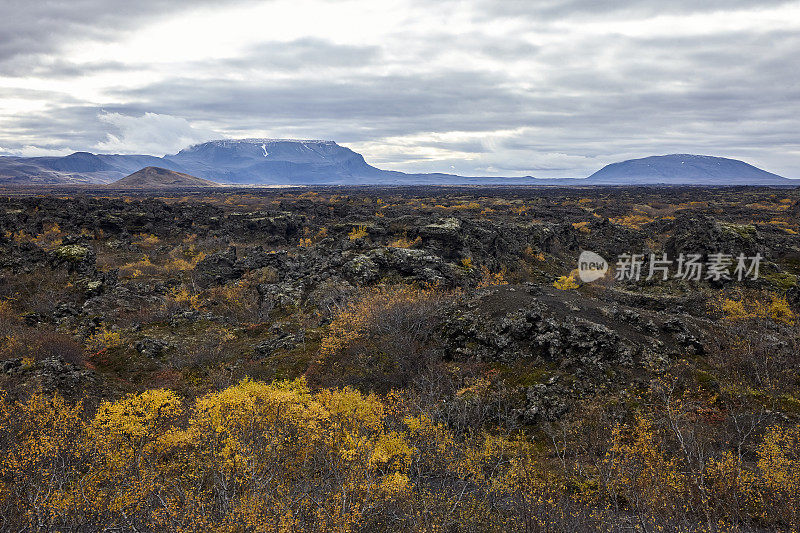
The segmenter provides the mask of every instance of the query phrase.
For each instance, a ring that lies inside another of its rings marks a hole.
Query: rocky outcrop
[[[75,399],[96,388],[99,380],[93,371],[65,362],[62,358],[53,356],[28,364],[22,359],[5,360],[0,362],[0,375],[6,380],[11,380],[3,387],[17,392],[20,388],[30,390],[41,390],[46,393],[56,392],[68,398]]]
[[[544,422],[554,422],[566,414],[570,407],[570,394],[568,389],[557,382],[555,378],[546,383],[541,383],[525,388],[525,394],[526,406],[518,411],[524,424],[538,424]]]
[[[280,350],[290,350],[303,343],[305,339],[305,333],[302,331],[293,332],[288,330],[281,324],[275,324],[270,329],[270,338],[257,344],[254,348],[254,354],[257,359],[269,357]]]
[[[48,254],[43,250],[31,242],[17,243],[9,241],[0,243],[0,267],[14,273],[21,273],[30,272],[44,265],[48,260]]]
[[[266,251],[260,246],[244,249],[243,258],[234,262],[234,271],[243,272],[269,267],[274,269],[279,273],[288,271],[289,256],[285,250],[277,251]]]
[[[249,213],[232,213],[226,216],[224,222],[226,231],[233,235],[256,236],[265,243],[272,244],[285,244],[297,240],[302,234],[302,230],[305,223],[305,217],[293,213],[261,211]]]
[[[689,318],[653,311],[644,311],[617,305],[607,306],[602,302],[577,293],[530,285],[490,287],[474,297],[461,301],[445,314],[443,334],[447,357],[459,361],[477,360],[509,368],[541,369],[540,382],[523,387],[521,395],[525,397],[525,405],[517,411],[524,422],[532,424],[556,420],[569,410],[572,401],[608,388],[624,388],[630,385],[638,369],[660,372],[672,361],[686,353],[703,354],[704,343],[696,327],[688,325]]]
[[[150,337],[145,337],[133,343],[135,350],[145,357],[153,359],[160,357],[169,349],[173,347],[170,343],[161,339]]]
[[[671,257],[676,257],[680,254],[700,253],[703,257],[716,252],[737,255],[741,253],[751,256],[757,253],[765,254],[765,245],[763,237],[754,225],[749,225],[722,223],[706,215],[694,214],[682,214],[673,221],[670,229],[671,235],[665,245],[665,252]]]
[[[561,369],[595,373],[601,372],[609,365],[632,366],[634,349],[610,328],[579,317],[559,317],[548,313],[545,306],[536,301],[531,301],[526,307],[490,320],[480,314],[465,313],[450,320],[447,325],[447,336],[452,352],[456,357],[477,358],[481,360],[511,363],[521,359],[554,363]]]
[[[96,263],[96,254],[94,250],[90,245],[81,243],[74,242],[67,244],[63,244],[55,249],[50,255],[50,262],[53,268],[65,268],[70,272],[74,272],[82,275],[91,277],[97,274]]]
[[[800,313],[800,286],[795,285],[795,286],[788,290],[786,293],[787,302],[795,313]]]
[[[222,285],[232,280],[239,278],[242,274],[242,270],[237,264],[236,248],[230,246],[227,250],[213,254],[208,256],[198,263],[194,269],[194,278],[198,286],[205,289],[215,285]]]

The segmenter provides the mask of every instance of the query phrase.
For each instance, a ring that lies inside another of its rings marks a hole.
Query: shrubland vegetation
[[[795,191],[759,189],[647,189],[527,190],[317,190],[199,192],[161,198],[0,198],[0,531],[642,531],[800,531],[800,243],[797,239],[800,199]],[[627,251],[677,254],[697,246],[766,256],[759,281],[580,282],[574,269],[579,250],[590,249],[608,258]]]

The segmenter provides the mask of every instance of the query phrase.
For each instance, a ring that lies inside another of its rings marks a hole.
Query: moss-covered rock
[[[54,250],[55,255],[60,259],[77,263],[82,261],[89,255],[90,251],[88,247],[75,244],[67,245],[60,246]]]

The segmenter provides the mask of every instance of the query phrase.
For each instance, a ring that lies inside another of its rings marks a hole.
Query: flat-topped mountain
[[[109,184],[110,187],[119,188],[131,188],[150,189],[173,188],[215,187],[220,185],[214,182],[183,173],[178,172],[163,168],[150,166],[133,173],[115,182]]]
[[[365,179],[372,179],[373,184],[396,173],[381,170],[367,164],[361,155],[332,141],[315,140],[259,139],[236,139],[211,141],[191,146],[172,156],[165,156],[166,160],[195,175],[203,177],[214,177],[232,183],[260,184],[265,183],[295,183],[299,184],[359,182]]]
[[[617,185],[640,184],[743,185],[781,185],[792,184],[793,181],[738,160],[718,157],[686,154],[672,154],[629,160],[608,165],[591,175],[585,180],[587,184],[613,184]]]

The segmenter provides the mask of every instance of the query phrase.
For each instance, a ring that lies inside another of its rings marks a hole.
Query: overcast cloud
[[[786,176],[800,178],[800,68],[800,1],[760,0],[643,0],[626,2],[595,0],[440,0],[272,0],[268,1],[78,0],[41,2],[0,0],[0,153],[29,155],[60,154],[78,150],[163,155],[211,138],[264,136],[332,139],[363,154],[369,163],[387,169],[485,175],[583,177],[612,161],[668,153],[695,153],[737,158]]]

